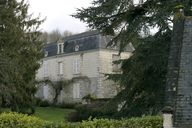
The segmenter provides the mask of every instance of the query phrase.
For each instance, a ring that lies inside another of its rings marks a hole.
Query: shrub
[[[35,98],[35,102],[36,106],[43,107],[47,107],[51,106],[51,103],[47,100],[43,100],[39,98]]]
[[[49,101],[45,100],[42,100],[39,104],[40,107],[49,107],[50,105]]]
[[[84,121],[81,123],[56,123],[48,122],[32,116],[28,116],[24,114],[12,113],[4,113],[0,114],[0,128],[162,128],[162,118],[158,116],[137,118],[125,119],[120,120],[108,119],[96,119],[85,121]]]
[[[45,121],[42,120],[36,117],[30,116],[25,115],[25,114],[9,113],[3,113],[1,114],[0,115],[0,128],[43,128],[43,126],[45,122]]]
[[[119,120],[99,119],[94,119],[91,121],[92,120],[87,121],[83,121],[80,126],[80,128],[96,128],[94,127],[99,128],[162,128],[162,122],[163,122],[161,117],[156,116],[154,117],[149,117],[137,118],[125,119]]]
[[[87,120],[90,116],[94,118],[97,117],[98,117],[96,112],[96,108],[92,109],[94,108],[87,107],[90,105],[84,105],[80,104],[82,105],[78,105],[75,107],[76,113],[73,113],[73,115],[68,117],[72,118],[69,120],[73,122],[78,121]]]
[[[73,111],[75,112],[71,112],[68,116],[66,116],[65,120],[71,122],[75,122],[79,121],[79,115],[77,111]]]
[[[43,127],[44,128],[76,128],[74,127],[73,126],[73,125],[69,123],[56,123],[50,122],[46,122]]]
[[[12,112],[8,112],[10,113],[1,113],[0,116],[0,128],[74,128],[75,125],[74,124],[66,123],[55,123],[46,121],[38,118],[34,116],[29,116],[25,114],[20,114]]]
[[[94,101],[96,102],[92,102],[91,104],[82,104],[76,105],[75,109],[77,113],[76,113],[76,118],[74,118],[75,117],[74,115],[73,118],[71,119],[75,119],[73,120],[69,120],[72,121],[78,121],[87,120],[90,116],[94,118],[98,118],[105,117],[103,112],[102,107],[104,106],[105,102],[98,101]]]

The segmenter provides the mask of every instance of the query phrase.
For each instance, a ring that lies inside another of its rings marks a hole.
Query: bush
[[[72,121],[77,121],[88,120],[88,119],[90,116],[94,118],[101,118],[105,117],[105,114],[103,110],[102,109],[103,105],[104,107],[105,102],[99,101],[95,101],[90,104],[80,104],[75,106],[76,113],[73,113],[73,114],[72,118],[70,117],[68,117],[72,119],[67,119],[67,120]]]
[[[25,114],[9,113],[3,113],[1,114],[0,115],[0,128],[43,128],[43,126],[45,122],[45,121],[42,120],[36,117],[30,116],[25,115]]]
[[[43,100],[39,98],[35,98],[35,102],[36,106],[43,107],[47,107],[51,106],[51,103],[47,100]]]
[[[54,123],[46,121],[45,121],[34,116],[29,116],[25,114],[20,114],[11,112],[9,113],[4,113],[0,114],[0,128],[74,128],[72,127],[73,125],[69,123]]]
[[[65,119],[66,121],[73,122],[78,122],[79,120],[79,115],[77,111],[73,111],[75,112],[71,112]]]
[[[73,115],[68,117],[68,119],[66,120],[74,122],[78,121],[87,120],[90,116],[94,118],[97,117],[99,117],[97,116],[101,113],[98,112],[97,114],[97,109],[95,108],[89,107],[89,105],[84,105],[80,104],[82,105],[78,105],[75,107],[76,113],[73,113]]]
[[[162,128],[163,126],[163,121],[161,117],[155,116],[154,117],[150,117],[136,118],[127,119],[117,120],[101,119],[93,119],[93,121],[89,120],[90,121],[83,121],[80,126],[80,128],[96,128],[94,127],[101,128]]]
[[[49,107],[50,105],[49,101],[45,100],[44,100],[40,102],[39,105],[41,107]]]
[[[96,119],[85,121],[84,121],[81,123],[54,123],[42,120],[36,117],[24,115],[25,114],[11,113],[3,113],[1,114],[0,115],[0,128],[162,128],[162,118],[158,116],[151,116],[139,118],[124,119],[120,120],[108,119]]]

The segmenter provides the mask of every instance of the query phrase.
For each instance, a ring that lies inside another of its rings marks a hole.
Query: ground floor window
[[[45,100],[48,100],[50,94],[49,93],[49,89],[48,85],[44,85],[46,86],[43,86],[43,95]]]
[[[74,83],[73,86],[73,98],[80,98],[80,83]]]

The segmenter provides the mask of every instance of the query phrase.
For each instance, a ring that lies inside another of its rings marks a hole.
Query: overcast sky
[[[79,21],[79,20],[72,17],[70,15],[75,13],[76,9],[76,8],[87,7],[89,6],[92,0],[28,0],[30,7],[29,9],[30,13],[34,13],[35,17],[36,16],[40,14],[42,18],[46,17],[46,21],[43,23],[41,27],[43,31],[47,31],[49,32],[56,29],[60,30],[62,32],[66,30],[68,30],[74,33],[77,33],[85,31],[87,29],[85,24]]]

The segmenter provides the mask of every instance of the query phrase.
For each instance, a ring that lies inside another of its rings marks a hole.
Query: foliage
[[[153,117],[132,118],[130,119],[113,120],[105,119],[96,119],[85,121],[84,121],[81,123],[60,123],[56,122],[54,123],[45,121],[40,119],[36,117],[24,115],[23,114],[11,113],[4,113],[0,115],[0,128],[43,128],[88,128],[86,127],[92,128],[96,128],[94,127],[101,128],[162,128],[162,118],[157,116]]]
[[[88,100],[93,100],[97,98],[95,97],[90,94],[89,94],[85,96],[81,99]]]
[[[45,100],[41,100],[37,105],[36,103],[37,106],[42,107],[49,107],[51,104],[50,105],[49,101]]]
[[[41,40],[45,43],[56,43],[58,40],[63,39],[66,37],[73,35],[73,33],[67,30],[63,32],[61,32],[57,29],[55,30],[54,30],[50,32],[42,32],[41,35]]]
[[[57,103],[58,96],[60,95],[60,94],[63,88],[64,87],[72,83],[74,81],[72,80],[61,80],[63,79],[56,81],[52,81],[48,79],[40,81],[37,81],[37,82],[40,86],[43,85],[44,86],[49,85],[54,89],[55,93],[55,95],[53,99],[53,103],[51,104],[56,105]]]
[[[0,128],[43,128],[43,126],[45,122],[45,121],[42,120],[36,117],[24,115],[25,114],[9,113],[4,113],[0,114]]]
[[[117,120],[101,119],[95,119],[88,121],[83,121],[80,127],[81,128],[88,127],[95,128],[93,127],[101,128],[105,128],[103,127],[108,128],[162,128],[162,118],[160,117],[144,117],[140,118],[135,118],[127,119]]]
[[[36,89],[34,81],[36,72],[40,65],[39,61],[42,57],[42,44],[39,40],[40,33],[38,29],[43,20],[40,20],[39,17],[35,18],[28,14],[28,4],[23,0],[19,2],[16,0],[1,0],[0,5],[0,47],[0,101],[0,105],[3,105],[11,107],[13,111],[26,112],[33,113],[34,111],[33,107],[34,102],[33,100]]]
[[[103,110],[102,112],[102,108],[106,102],[99,101],[95,101],[90,104],[80,104],[75,106],[75,110],[77,110],[73,113],[71,113],[73,114],[66,119],[69,121],[75,122],[78,121],[86,120],[90,117],[95,118],[99,118],[106,117],[106,115],[105,115],[106,113],[105,114]]]
[[[66,109],[54,107],[36,107],[35,110],[36,108],[35,114],[34,112],[33,116],[40,118],[40,119],[52,122],[59,123],[57,122],[62,122],[66,121],[66,117],[67,118],[72,114],[70,113],[74,113],[76,111],[73,109]],[[10,109],[6,108],[2,108],[0,112],[0,114],[3,113],[10,113],[11,111]]]
[[[53,100],[53,101],[52,105],[56,105],[58,104],[57,99],[58,101],[58,97],[63,89],[64,89],[65,86],[70,85],[70,84],[75,82],[79,80],[84,80],[90,83],[91,82],[89,78],[86,76],[81,76],[77,77],[73,77],[72,79],[61,79],[57,81],[53,81],[49,79],[42,80],[38,81],[36,81],[36,84],[39,86],[45,86],[49,85],[54,89],[55,93]]]
[[[125,101],[120,112],[113,116],[139,116],[145,114],[155,115],[162,109],[164,101],[165,80],[167,69],[167,65],[168,55],[170,40],[170,33],[166,33],[162,34],[158,33],[152,37],[146,38],[143,42],[136,50],[133,56],[129,59],[122,62],[122,69],[123,73],[119,75],[109,75],[109,79],[113,79],[114,81],[119,82],[120,85],[125,86],[125,89],[121,91],[113,101],[120,104]],[[111,106],[110,104],[107,106]]]
[[[182,15],[181,8],[183,8],[185,15],[192,15],[192,1],[188,0],[175,0],[177,1],[169,0],[146,0],[141,3],[137,4],[132,0],[120,0],[116,1],[112,0],[94,0],[91,7],[85,8],[77,9],[77,13],[73,16],[87,23],[89,27],[100,30],[103,34],[108,35],[114,36],[114,39],[108,44],[111,46],[116,45],[120,46],[120,53],[126,49],[127,44],[132,43],[136,49],[130,59],[122,61],[122,69],[123,73],[119,74],[109,75],[109,79],[111,79],[119,83],[124,88],[113,101],[113,103],[116,102],[116,107],[121,103],[125,102],[121,110],[117,114],[114,109],[114,116],[118,117],[127,116],[140,116],[144,114],[154,114],[158,113],[161,109],[163,105],[165,81],[166,70],[168,57],[169,47],[171,41],[172,29],[173,24],[177,17]],[[109,103],[107,106],[111,106]]]

